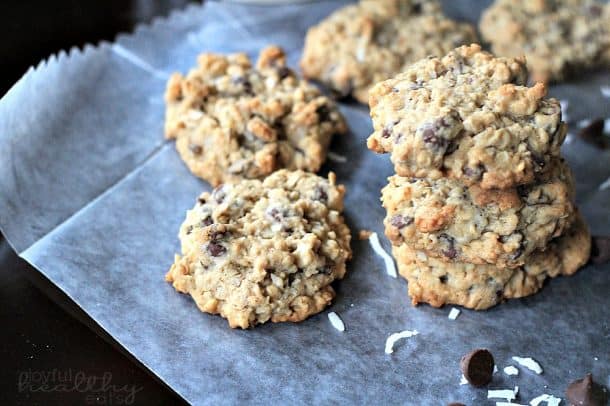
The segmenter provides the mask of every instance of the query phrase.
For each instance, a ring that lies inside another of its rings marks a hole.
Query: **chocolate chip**
[[[456,151],[458,148],[458,144],[454,142],[449,142],[449,143],[445,152],[445,156],[449,155]]]
[[[189,144],[188,149],[194,154],[199,155],[203,152],[203,148],[201,146],[194,144]]]
[[[608,399],[607,389],[593,381],[592,374],[588,373],[584,378],[573,381],[566,389],[566,397],[571,405],[586,406],[606,406]]]
[[[463,168],[463,172],[465,176],[474,180],[479,180],[482,176],[484,169],[483,165],[479,164],[474,168],[468,167]]]
[[[280,79],[281,80],[285,79],[285,78],[293,75],[292,71],[288,68],[284,66],[277,68],[277,73]]]
[[[232,82],[236,85],[241,85],[244,91],[249,94],[253,94],[252,89],[252,84],[246,77],[242,76],[233,77]]]
[[[592,239],[591,253],[590,260],[595,264],[601,264],[610,261],[610,237],[606,236],[593,236]]]
[[[217,257],[222,255],[226,253],[226,248],[222,245],[219,243],[215,241],[210,241],[212,242],[208,243],[207,249],[210,255]]]
[[[606,140],[603,134],[604,126],[604,119],[595,119],[588,125],[580,130],[579,135],[583,140],[599,148],[603,149],[608,148],[609,144],[608,140]]]
[[[325,105],[321,105],[316,109],[316,113],[318,116],[318,121],[321,122],[325,122],[330,121],[330,112],[329,108]]]
[[[474,386],[481,387],[491,382],[495,363],[492,354],[486,349],[477,349],[463,356],[460,362],[460,367],[463,374],[467,381]]]
[[[382,138],[389,138],[391,135],[391,126],[385,126],[382,131],[382,135],[381,133]]]
[[[448,276],[447,275],[443,275],[439,277],[439,279],[440,283],[445,284],[446,284],[448,280]]]
[[[266,213],[267,215],[277,222],[281,222],[283,220],[284,214],[284,213],[277,208],[273,207],[275,208],[268,209]]]
[[[414,217],[404,216],[397,214],[392,217],[390,221],[390,224],[395,227],[399,229],[401,229],[413,223],[414,219],[412,218]]]
[[[455,259],[457,255],[457,251],[455,247],[455,239],[452,237],[444,233],[439,236],[439,240],[445,244],[446,246],[442,251],[443,255],[450,259]]]
[[[445,153],[447,146],[447,140],[441,137],[437,136],[435,130],[431,128],[428,128],[423,131],[422,137],[424,142],[428,148],[438,153]]]
[[[186,230],[186,234],[188,235],[191,234],[192,230],[193,230],[193,226],[191,225],[189,225]]]
[[[328,194],[327,193],[323,188],[318,186],[318,187],[315,188],[313,196],[313,199],[319,201],[323,202],[327,202],[328,198]]]
[[[422,10],[422,6],[421,3],[416,3],[412,5],[411,10],[412,14],[420,14]]]
[[[201,225],[204,226],[208,226],[212,224],[213,224],[213,220],[211,216],[207,217],[201,221]]]
[[[202,205],[205,204],[206,204],[206,199],[202,197],[199,197],[197,200],[198,203]]]

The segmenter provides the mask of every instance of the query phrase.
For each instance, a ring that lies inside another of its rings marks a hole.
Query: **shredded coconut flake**
[[[515,399],[519,389],[517,385],[513,390],[509,389],[493,390],[488,390],[488,394],[487,398],[489,399],[496,398],[505,399],[510,402],[511,401]]]
[[[561,399],[549,394],[543,394],[531,400],[530,403],[531,406],[537,406],[541,404],[542,402],[546,402],[547,406],[559,406],[561,402]]]
[[[380,256],[382,257],[385,263],[386,269],[387,274],[397,279],[397,274],[394,262],[392,258],[383,248],[380,243],[377,233],[373,232],[369,238],[369,242],[374,251]]]
[[[460,381],[460,385],[467,385],[469,383],[463,374],[462,373]]]
[[[328,312],[328,317],[333,327],[339,331],[344,332],[345,330],[345,326],[343,322],[336,312]]]
[[[601,191],[605,190],[609,188],[610,188],[610,177],[606,180],[601,184],[600,183],[599,190]]]
[[[610,86],[600,86],[600,90],[603,96],[607,98],[610,98]]]
[[[509,402],[496,402],[495,406],[528,406],[522,404]]]
[[[569,106],[569,102],[566,100],[560,100],[560,104],[562,113],[562,120],[567,123],[568,122],[570,121],[569,116],[567,112]]]
[[[400,332],[391,334],[386,340],[385,349],[385,354],[391,354],[394,352],[393,349],[394,344],[399,340],[405,338],[409,338],[415,336],[419,334],[417,330],[405,330]]]
[[[327,154],[328,159],[329,159],[335,162],[341,163],[345,163],[347,162],[347,158],[345,156],[335,153],[331,151],[328,151]]]
[[[533,359],[529,357],[523,357],[513,356],[512,359],[519,364],[524,367],[531,370],[532,371],[539,375],[542,374],[543,370],[539,363],[537,362]]]
[[[519,371],[515,366],[509,365],[503,369],[504,373],[509,376],[515,376],[519,375]]]
[[[448,318],[452,320],[456,320],[458,316],[459,316],[461,312],[460,310],[456,308],[452,308],[449,313]]]

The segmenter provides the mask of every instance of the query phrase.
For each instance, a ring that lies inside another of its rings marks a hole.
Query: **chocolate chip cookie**
[[[344,133],[347,125],[334,102],[321,94],[317,88],[299,79],[286,65],[284,52],[280,48],[272,46],[261,51],[257,64],[253,67],[249,58],[244,54],[223,55],[203,54],[198,57],[198,65],[185,77],[178,73],[172,75],[168,83],[165,98],[167,106],[165,128],[166,138],[176,138],[176,148],[190,170],[213,185],[245,178],[261,178],[281,168],[317,171],[325,160],[327,149],[333,135]]]
[[[588,261],[590,249],[590,237],[588,229],[580,215],[576,215],[576,219],[563,235],[550,241],[545,250],[536,250],[527,258],[522,266],[512,269],[490,265],[478,265],[461,262],[448,262],[429,256],[425,252],[414,249],[405,244],[393,247],[393,253],[398,264],[399,272],[408,282],[408,291],[414,305],[423,302],[438,307],[448,304],[461,305],[465,307],[480,310],[494,306],[505,299],[522,297],[534,294],[541,288],[545,279],[563,275],[571,275]]]
[[[231,327],[247,328],[266,322],[300,321],[324,309],[336,295],[330,283],[345,276],[347,260],[351,257],[350,231],[342,218],[344,187],[335,183],[335,176],[332,172],[327,179],[302,171],[279,170],[263,180],[245,180],[220,186],[211,193],[203,193],[194,208],[188,212],[179,234],[183,254],[177,256],[165,278],[180,292],[190,294],[201,311],[220,315],[228,320]]]
[[[368,88],[377,82],[390,78],[403,70],[410,64],[429,55],[442,55],[459,45],[477,42],[475,31],[470,25],[456,22],[444,16],[438,1],[406,0],[363,0],[357,4],[347,6],[335,12],[319,24],[309,29],[305,41],[305,45],[301,62],[301,68],[305,77],[317,80],[325,84],[339,96],[352,96],[362,103],[368,103]]]
[[[370,104],[374,130],[367,143],[369,149],[379,153],[390,152],[397,175],[437,179],[443,177],[455,178],[467,185],[479,184],[483,189],[504,188],[533,182],[537,174],[544,172],[560,153],[560,147],[566,135],[566,125],[561,120],[561,106],[556,99],[546,97],[546,87],[542,84],[526,87],[527,71],[524,58],[497,58],[481,49],[478,45],[459,47],[441,58],[434,57],[421,60],[396,77],[380,83],[371,89]]]
[[[389,177],[389,183],[382,191],[382,199],[387,215],[384,221],[386,235],[395,246],[408,245],[413,249],[425,251],[429,257],[437,257],[444,261],[467,262],[475,264],[494,264],[498,267],[514,268],[523,265],[531,253],[544,247],[551,239],[560,235],[569,224],[569,219],[574,210],[573,200],[574,186],[570,170],[565,163],[557,159],[543,178],[532,184],[509,189],[493,190],[484,189],[476,185],[468,187],[454,179],[444,178],[434,180],[395,176]]]
[[[525,55],[534,81],[559,81],[577,72],[599,66],[610,66],[610,5],[591,0],[497,0],[481,15],[480,30],[485,40],[491,43],[493,51],[499,55],[510,56]]]

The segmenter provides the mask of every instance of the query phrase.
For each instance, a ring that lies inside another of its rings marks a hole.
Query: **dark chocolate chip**
[[[445,152],[445,156],[449,155],[456,151],[458,148],[458,144],[455,142],[449,142],[449,143]]]
[[[212,224],[213,224],[213,220],[211,216],[207,217],[201,221],[202,226],[208,226]]]
[[[593,236],[592,239],[591,253],[590,258],[593,263],[597,264],[601,264],[610,261],[610,237],[606,236]]]
[[[570,405],[587,406],[603,406],[607,405],[608,397],[607,389],[593,381],[592,374],[588,373],[584,378],[573,381],[566,389],[566,397],[570,404]]]
[[[212,242],[208,243],[207,249],[210,255],[217,257],[222,255],[226,253],[226,248],[222,245],[219,243],[215,241],[210,241]]]
[[[424,142],[428,148],[436,152],[440,152],[444,153],[447,147],[447,140],[441,137],[437,136],[435,130],[430,128],[424,130],[422,136]]]
[[[385,126],[382,131],[382,135],[381,133],[382,138],[389,138],[391,135],[391,126]]]
[[[186,234],[188,235],[191,234],[192,230],[193,230],[193,226],[191,225],[189,225],[186,230]]]
[[[479,180],[482,176],[484,169],[483,165],[479,164],[474,168],[468,167],[463,168],[463,172],[465,176],[474,180]]]
[[[285,78],[293,75],[293,72],[288,68],[284,66],[280,66],[282,67],[277,68],[277,73],[280,79],[281,80],[285,79]]]
[[[246,77],[242,76],[237,76],[232,79],[233,83],[236,85],[240,85],[242,86],[244,91],[249,94],[253,94],[252,89],[252,84]]]
[[[443,255],[450,259],[455,259],[457,255],[457,251],[455,247],[455,239],[452,237],[444,233],[439,236],[439,238],[446,246],[442,251]]]
[[[203,148],[199,145],[193,144],[189,144],[189,150],[194,154],[199,155],[203,152]]]
[[[448,276],[447,275],[443,275],[439,277],[439,279],[440,283],[445,284],[446,284],[448,280]]]
[[[206,199],[202,197],[199,197],[197,200],[198,203],[202,205],[205,204],[206,204]]]
[[[474,386],[481,387],[491,382],[495,363],[492,354],[486,349],[477,349],[463,356],[460,362],[460,367],[463,374],[467,381]]]
[[[281,212],[278,208],[272,208],[268,210],[266,214],[274,220],[278,222],[281,222],[285,213]]]
[[[330,112],[329,108],[325,105],[321,105],[316,109],[316,113],[318,116],[318,121],[321,122],[325,122],[330,121]]]
[[[420,3],[416,3],[412,5],[411,10],[412,14],[420,14],[422,11],[422,4]]]
[[[392,217],[390,221],[390,224],[395,227],[399,229],[401,229],[413,223],[414,219],[412,218],[414,217],[404,216],[397,214]]]
[[[604,149],[609,147],[609,142],[605,138],[603,134],[604,126],[604,119],[595,119],[588,125],[580,130],[579,135],[586,142],[596,146],[596,147]]]
[[[313,199],[319,201],[323,202],[327,202],[328,198],[328,194],[327,193],[323,188],[318,186],[318,187],[315,188],[313,196]]]

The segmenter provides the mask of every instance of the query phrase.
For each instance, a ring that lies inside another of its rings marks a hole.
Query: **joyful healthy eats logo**
[[[122,385],[112,383],[112,375],[109,371],[99,375],[88,374],[83,371],[63,370],[56,369],[44,371],[33,370],[29,369],[18,373],[18,393],[44,393],[61,395],[63,393],[83,393],[85,404],[102,405],[134,405],[136,394],[144,389],[134,385]]]

